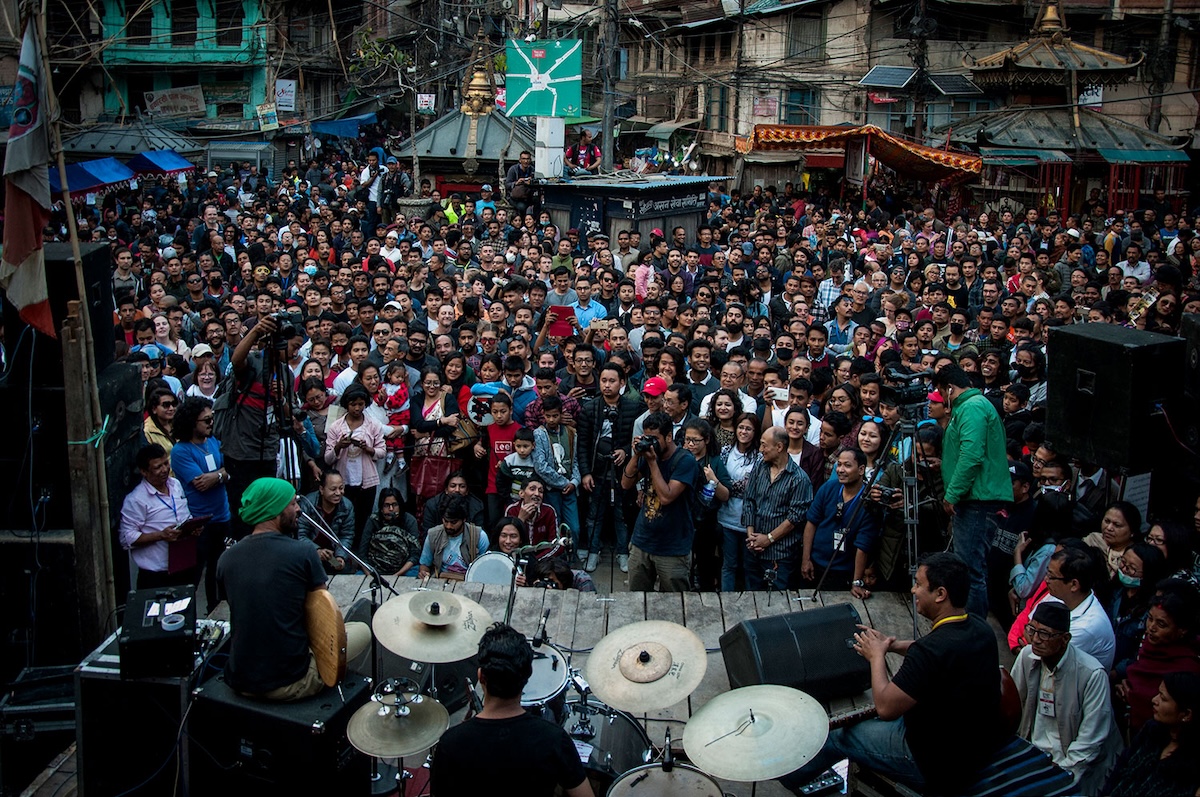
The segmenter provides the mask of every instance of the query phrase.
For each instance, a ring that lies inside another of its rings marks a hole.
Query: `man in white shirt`
[[[1073,645],[1098,660],[1105,670],[1112,668],[1115,652],[1115,635],[1106,610],[1093,591],[1095,563],[1087,551],[1072,547],[1059,550],[1051,558],[1045,578],[1050,593],[1043,601],[1064,603],[1070,611],[1070,623]]]
[[[357,370],[370,354],[370,344],[367,338],[361,335],[355,335],[350,338],[347,348],[349,353],[349,365],[337,375],[333,384],[333,391],[336,396],[340,397],[355,379],[357,375]]]
[[[380,167],[377,153],[371,151],[367,156],[369,164],[359,173],[359,187],[367,189],[367,213],[362,225],[363,236],[373,235],[379,220],[378,208],[383,180],[383,171]]]
[[[199,531],[184,531],[179,527],[191,518],[182,484],[170,474],[170,457],[161,445],[154,443],[141,448],[136,455],[136,462],[143,479],[126,497],[122,506],[119,539],[122,547],[129,551],[132,560],[137,566],[136,589],[146,589],[195,583],[196,567],[195,540],[184,539]],[[186,567],[182,560],[183,548],[176,549],[176,572],[170,572],[172,544],[192,546],[191,565]]]

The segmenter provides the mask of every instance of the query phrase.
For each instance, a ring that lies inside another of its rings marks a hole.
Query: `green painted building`
[[[268,34],[263,4],[260,0],[155,0],[144,4],[139,0],[104,0],[102,23],[105,46],[101,55],[105,69],[104,112],[111,115],[132,114],[139,110],[150,115],[223,120],[236,126],[238,120],[256,120],[256,106],[267,101]]]

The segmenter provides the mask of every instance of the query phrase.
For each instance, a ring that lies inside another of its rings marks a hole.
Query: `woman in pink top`
[[[344,480],[346,497],[354,507],[355,536],[353,550],[357,550],[362,530],[372,511],[379,479],[376,463],[386,455],[385,428],[364,414],[370,398],[366,389],[361,384],[352,384],[341,397],[340,404],[346,412],[327,428],[324,458],[327,465],[334,465]]]

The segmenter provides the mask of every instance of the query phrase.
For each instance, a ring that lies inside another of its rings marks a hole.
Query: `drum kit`
[[[677,760],[668,724],[663,747],[654,746],[644,724],[631,713],[658,710],[684,701],[699,685],[706,671],[707,653],[699,636],[679,624],[646,620],[616,628],[594,646],[583,670],[571,666],[570,652],[551,644],[542,626],[533,639],[533,673],[522,693],[521,705],[529,712],[561,726],[573,741],[595,793],[619,797],[650,794],[719,797],[725,793],[716,779],[750,782],[777,778],[806,764],[821,748],[829,731],[828,717],[818,701],[795,689],[772,685],[746,686],[712,698],[686,722],[682,744],[687,761]],[[376,612],[372,624],[377,642],[398,655],[433,666],[470,659],[493,618],[480,604],[456,593],[419,590],[388,599]],[[425,693],[412,681],[389,679],[376,683],[370,702],[354,713],[348,727],[348,740],[358,751],[378,759],[401,759],[429,752],[449,726],[451,719],[432,688]],[[472,690],[472,706],[478,706],[478,695]]]

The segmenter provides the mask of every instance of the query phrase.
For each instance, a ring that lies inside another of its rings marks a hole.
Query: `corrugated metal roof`
[[[480,117],[476,137],[476,152],[467,152],[471,117],[458,111],[452,111],[417,133],[416,138],[417,147],[420,157],[440,159],[463,159],[470,157],[486,160],[499,160],[502,152],[505,160],[514,161],[522,150],[533,150],[535,145],[535,131],[527,123],[515,121],[498,111]],[[399,146],[400,151],[410,151],[412,143],[404,143]]]
[[[88,130],[70,138],[63,142],[63,150],[67,155],[82,156],[129,156],[153,150],[173,150],[181,154],[203,152],[204,146],[195,140],[141,119],[127,125],[104,123],[92,125]]]
[[[1090,150],[1111,149],[1126,152],[1139,152],[1177,149],[1187,143],[1187,138],[1158,134],[1100,112],[1084,108],[1079,108],[1080,128],[1076,131],[1070,109],[1010,106],[1001,113],[988,113],[955,122],[930,132],[935,135],[945,135],[949,129],[952,141],[973,145],[1038,150]]]
[[[1181,150],[1171,149],[1155,150],[1131,152],[1122,150],[1106,149],[1099,149],[1099,153],[1108,163],[1125,164],[1185,163],[1190,161],[1189,155]]]
[[[687,186],[727,181],[731,178],[725,176],[652,174],[625,179],[609,177],[601,178],[578,178],[562,181],[577,187],[586,188],[618,188],[628,190],[649,190],[675,186]]]

